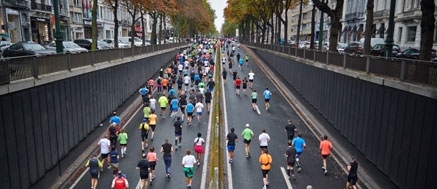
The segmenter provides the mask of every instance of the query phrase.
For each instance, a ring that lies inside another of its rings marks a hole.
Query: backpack
[[[94,174],[98,174],[98,160],[95,158],[91,158],[89,161],[90,173]]]
[[[139,129],[141,130],[142,129],[146,131],[150,130],[149,129],[149,125],[145,123],[141,123],[143,124],[140,124]]]
[[[109,129],[110,133],[110,138],[117,138],[116,131],[117,133],[117,129],[113,126],[112,125]]]
[[[115,182],[115,187],[113,188],[118,189],[122,189],[126,188],[126,183],[125,179],[121,177],[118,177],[116,178],[114,184]]]

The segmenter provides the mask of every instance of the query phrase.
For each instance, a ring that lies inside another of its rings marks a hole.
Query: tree
[[[113,12],[114,20],[113,18],[114,24],[114,47],[117,48],[118,48],[118,31],[119,29],[118,16],[119,0],[105,0],[106,4],[110,6]]]
[[[434,15],[435,9],[435,4],[434,0],[421,0],[420,4],[421,4],[422,15],[421,24],[421,40],[420,45],[421,43],[421,49],[419,57],[420,60],[431,60],[432,56],[431,55],[434,38],[433,37],[435,26],[435,19]]]
[[[97,39],[98,35],[97,20],[97,0],[93,0],[92,15],[92,38],[91,49],[92,51],[97,49]]]
[[[329,51],[334,52],[336,51],[337,47],[337,43],[339,35],[339,31],[341,31],[341,24],[340,20],[342,15],[343,9],[344,0],[337,0],[336,2],[335,9],[331,9],[327,4],[323,3],[319,0],[312,0],[314,5],[321,11],[328,14],[328,15],[331,19],[330,37],[329,42]]]
[[[373,21],[373,14],[374,4],[374,0],[368,0],[366,8],[367,13],[366,18],[366,24],[364,36],[365,37],[364,46],[364,55],[368,55],[370,54],[371,44],[372,31]]]
[[[135,42],[134,38],[136,33],[135,30],[135,24],[140,18],[141,17],[136,18],[136,15],[140,12],[141,4],[142,1],[140,0],[124,0],[124,4],[125,2],[127,12],[129,13],[132,18],[131,29],[131,47],[134,47],[134,42]]]

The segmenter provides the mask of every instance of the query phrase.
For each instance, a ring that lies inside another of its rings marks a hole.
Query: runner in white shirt
[[[224,55],[222,58],[222,64],[225,64],[226,62],[226,57]]]
[[[187,184],[187,188],[190,189],[191,189],[192,179],[192,178],[194,175],[194,164],[196,163],[196,159],[192,154],[191,156],[191,152],[188,148],[186,151],[186,155],[183,157],[182,161],[183,171],[185,175]]]
[[[254,74],[252,70],[251,70],[248,75],[249,83],[249,88],[251,88],[252,90],[253,86],[253,82],[255,74]]]
[[[267,134],[265,129],[262,129],[262,133],[259,135],[259,139],[261,151],[263,149],[267,149],[268,143],[270,142],[270,138],[268,134]]]
[[[180,74],[182,73],[183,69],[183,65],[181,64],[178,65],[178,70]]]
[[[151,110],[155,110],[156,106],[156,102],[158,102],[156,100],[153,96],[152,94],[149,100]]]
[[[202,103],[203,102],[197,102],[195,106],[196,110],[196,114],[198,119],[198,123],[200,121],[202,113],[204,106]]]
[[[185,91],[188,91],[189,87],[189,86],[191,79],[189,75],[188,75],[183,78],[185,86]]]
[[[99,140],[98,145],[100,147],[100,151],[102,160],[102,167],[104,167],[105,160],[107,160],[109,166],[110,163],[108,153],[109,155],[111,143],[109,139],[109,135],[105,135],[105,137]]]

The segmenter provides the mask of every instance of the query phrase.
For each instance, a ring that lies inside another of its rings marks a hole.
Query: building
[[[71,40],[80,39],[84,38],[83,16],[83,9],[86,5],[84,1],[78,0],[71,0],[69,1],[70,21],[70,31],[69,35]]]
[[[31,33],[30,14],[29,1],[23,0],[1,0],[1,12],[0,16],[1,30],[0,36],[5,40],[15,43],[21,41],[27,41],[31,40]]]
[[[340,41],[345,43],[349,43],[353,41],[359,41],[364,35],[366,7],[366,1],[358,0],[347,0],[344,2],[343,13],[343,24],[342,22],[343,28],[342,33],[340,39]],[[377,1],[379,0],[374,0]]]

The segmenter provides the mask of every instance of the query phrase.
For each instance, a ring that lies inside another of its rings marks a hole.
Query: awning
[[[135,29],[135,32],[138,37],[142,37],[142,30],[141,26],[135,26],[134,31]]]

